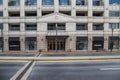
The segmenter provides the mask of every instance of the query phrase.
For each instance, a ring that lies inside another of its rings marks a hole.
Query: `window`
[[[3,13],[4,12],[0,11],[0,17],[3,17]]]
[[[85,0],[76,0],[76,5],[85,5]]]
[[[37,12],[35,11],[26,11],[25,14],[25,16],[29,17],[32,16],[37,16]]]
[[[35,24],[28,24],[25,26],[25,30],[30,31],[36,31],[37,29],[37,25]]]
[[[102,6],[102,0],[93,0],[93,6]]]
[[[120,0],[109,0],[109,4],[114,4],[115,5],[120,4]]]
[[[118,11],[110,11],[109,14],[110,17],[119,17],[120,16],[120,12]]]
[[[76,14],[76,16],[87,16],[88,14],[88,12],[86,11],[77,11]]]
[[[42,16],[47,15],[55,12],[53,11],[42,11]]]
[[[76,30],[88,30],[88,28],[86,24],[77,24],[76,26]]]
[[[11,25],[10,23],[9,28],[9,30],[12,31],[20,31],[20,25],[19,24],[17,25]]]
[[[77,37],[76,40],[76,50],[88,50],[88,37]]]
[[[60,11],[58,12],[66,15],[71,15],[71,11]]]
[[[37,41],[36,37],[26,37],[25,40],[25,46],[26,50],[37,50]]]
[[[109,23],[109,29],[113,29],[111,28],[115,29],[119,29],[119,25],[120,25],[119,23]]]
[[[8,5],[9,6],[20,6],[20,0],[9,0]]]
[[[104,30],[103,24],[94,24],[93,26],[93,30]]]
[[[42,0],[42,5],[54,5],[54,0]]]
[[[95,17],[102,17],[104,12],[95,12],[94,10],[93,15]]]
[[[56,30],[56,24],[48,24],[48,30]],[[65,24],[57,24],[57,30],[65,30]]]
[[[38,5],[37,4],[37,0],[26,0],[25,3],[25,5],[30,6]]]
[[[0,0],[0,5],[4,4],[3,3],[3,0]]]
[[[59,0],[59,5],[71,5],[71,1],[70,3],[71,0]]]
[[[10,17],[20,17],[20,12],[10,12],[8,13]]]
[[[0,29],[3,29],[3,25],[4,24],[0,23]]]

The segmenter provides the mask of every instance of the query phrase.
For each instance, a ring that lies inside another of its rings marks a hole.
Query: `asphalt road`
[[[57,63],[45,63],[37,62],[33,68],[27,79],[28,80],[120,80],[120,62],[77,62],[71,63],[73,62],[69,62],[61,63],[63,62]]]
[[[20,61],[20,63],[16,62],[0,62],[0,80],[10,80],[11,77],[21,68],[25,65],[25,63],[21,63]]]

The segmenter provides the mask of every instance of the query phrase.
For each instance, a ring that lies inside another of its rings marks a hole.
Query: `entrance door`
[[[104,41],[93,41],[93,50],[103,50]]]
[[[48,51],[55,51],[57,46],[57,50],[65,50],[65,40],[64,39],[62,40],[57,40],[57,44],[56,46],[56,42],[53,38],[52,40],[48,40]]]

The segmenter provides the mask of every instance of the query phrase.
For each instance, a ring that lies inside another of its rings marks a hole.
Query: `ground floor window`
[[[20,41],[19,37],[10,37],[9,40],[9,50],[12,51],[19,51],[20,49]]]
[[[25,49],[28,50],[37,50],[37,42],[36,37],[26,37],[25,42]]]
[[[109,37],[109,49],[119,49],[119,37],[114,37],[116,36],[113,37]]]
[[[86,37],[77,37],[76,46],[76,50],[87,50],[88,48],[88,38]]]

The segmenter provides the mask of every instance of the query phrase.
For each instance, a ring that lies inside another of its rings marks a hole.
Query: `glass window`
[[[108,46],[109,44],[109,49],[119,49],[119,37],[113,36],[114,37],[109,37],[109,43]]]
[[[3,13],[4,12],[0,11],[0,17],[3,17]]]
[[[48,30],[56,30],[56,24],[48,24]],[[57,30],[65,30],[65,24],[57,24]]]
[[[3,0],[0,0],[0,5],[4,4],[3,3]]]
[[[120,12],[118,11],[110,11],[109,14],[110,17],[119,17],[120,16]]]
[[[20,31],[20,25],[10,25],[9,28],[10,31]]]
[[[54,0],[42,0],[42,5],[54,5]]]
[[[70,0],[59,0],[59,5],[71,5],[71,4]]]
[[[26,5],[30,6],[37,5],[37,0],[26,0],[25,2],[25,6]]]
[[[104,28],[102,24],[94,24],[93,26],[93,30],[104,30]]]
[[[88,30],[88,28],[86,24],[77,24],[76,26],[76,30]]]
[[[37,42],[36,37],[26,37],[25,44],[26,51],[27,50],[37,50]]]
[[[0,23],[0,29],[3,29],[3,25],[4,24]]]
[[[28,24],[25,26],[25,30],[30,31],[36,31],[37,29],[37,25],[35,24]]]
[[[109,29],[113,29],[111,28],[115,29],[119,29],[119,23],[109,23]]]
[[[93,0],[93,6],[101,6],[102,4],[102,0]]]
[[[85,5],[85,0],[76,0],[76,5]]]
[[[76,50],[88,50],[88,39],[80,39],[82,40],[78,39],[77,38],[76,45]]]
[[[20,0],[9,0],[8,5],[9,6],[20,6]]]
[[[120,0],[109,0],[109,4],[114,4],[115,5],[120,4]]]

